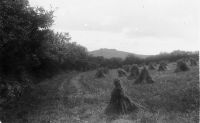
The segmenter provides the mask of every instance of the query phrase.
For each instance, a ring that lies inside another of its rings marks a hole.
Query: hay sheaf
[[[167,63],[163,62],[162,62],[159,64],[158,71],[163,71],[167,70]]]
[[[130,72],[130,65],[123,65],[122,68],[123,69],[127,72]]]
[[[161,65],[159,65],[158,70],[159,71],[165,71],[166,69],[166,67]]]
[[[105,77],[105,75],[109,73],[109,69],[107,68],[100,68],[98,69],[97,70],[97,71],[95,75],[96,78],[100,78]]]
[[[123,69],[119,69],[117,70],[118,76],[119,77],[127,76],[126,70],[125,72]]]
[[[114,88],[112,92],[111,91],[111,96],[110,101],[108,105],[105,110],[105,114],[110,115],[116,114],[117,115],[124,114],[128,114],[138,109],[138,108],[125,94],[122,87],[121,86],[120,81],[119,79],[115,79],[114,82],[115,87]]]
[[[190,65],[193,66],[197,66],[197,61],[193,58],[192,58],[188,61],[190,61]]]
[[[177,60],[177,64],[176,67],[175,72],[187,71],[190,70],[190,69],[184,61],[180,60],[178,62]]]
[[[153,64],[149,64],[148,67],[149,70],[155,70],[155,66]]]
[[[133,65],[131,68],[129,77],[127,78],[130,79],[134,79],[138,77],[139,73],[139,69],[137,65]]]
[[[134,83],[136,84],[147,83],[154,83],[154,82],[148,71],[146,67],[144,67],[141,72],[140,74]]]

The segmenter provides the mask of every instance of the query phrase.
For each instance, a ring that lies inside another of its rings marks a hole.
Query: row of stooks
[[[118,76],[119,77],[121,77],[126,76],[129,80],[134,79],[136,79],[134,83],[138,84],[139,83],[153,83],[152,77],[150,75],[148,70],[149,69],[150,70],[156,70],[156,66],[152,64],[150,64],[148,65],[148,69],[147,68],[146,66],[143,66],[141,72],[140,71],[139,66],[135,64],[132,65],[124,65],[121,70],[121,68],[117,70]],[[186,71],[190,70],[189,69],[188,64],[186,61],[182,60],[178,60],[177,62],[177,66],[175,70],[175,72]],[[106,77],[104,76],[109,73],[109,69],[107,68],[103,68],[103,67],[98,69],[95,76],[98,78]],[[168,66],[166,62],[161,62],[158,67],[158,71],[163,71],[167,70],[167,66]],[[193,66],[197,65],[197,62],[195,60],[191,59],[190,62],[190,65]]]
[[[114,79],[114,88],[111,93],[111,96],[110,101],[108,105],[105,110],[105,113],[108,115],[113,115],[128,114],[134,111],[138,111],[140,109],[144,109],[149,110],[144,106],[143,106],[140,104],[133,101],[125,94],[121,85],[121,83],[120,79]],[[149,74],[149,73],[146,67],[143,67],[140,73],[137,65],[133,65],[130,67],[126,65],[127,66],[123,66],[123,69],[119,69],[117,70],[118,74],[119,77],[126,76],[129,78],[127,79],[136,79],[135,82],[136,83],[152,83],[154,82]],[[185,71],[189,70],[189,67],[188,67],[186,62],[182,60],[178,60],[180,61],[177,61],[177,67],[174,72]],[[96,76],[97,75],[101,75],[102,78],[105,74],[107,74],[109,70],[106,68],[100,68],[97,72]],[[162,66],[162,70],[166,70],[167,68],[167,64],[163,63],[160,63],[158,71]],[[192,63],[191,66],[197,65],[197,63]],[[129,76],[128,77],[126,72],[130,72]],[[147,68],[152,69],[152,65]]]
[[[131,70],[130,68],[130,73],[128,76],[128,72],[123,69],[118,69],[117,71],[118,77],[124,77],[124,76],[128,78],[129,79],[136,79],[135,82],[136,83],[152,83],[154,82],[151,77],[146,67],[143,67],[141,71],[141,73],[138,66],[136,65],[132,65]],[[109,72],[108,68],[99,68],[97,71],[95,76],[98,78],[106,77],[104,76]]]

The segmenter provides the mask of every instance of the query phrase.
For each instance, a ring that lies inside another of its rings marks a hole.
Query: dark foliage
[[[162,61],[174,62],[180,59],[186,59],[193,58],[199,60],[199,53],[198,51],[194,52],[189,52],[177,50],[175,51],[174,51],[170,53],[161,53],[158,55],[151,56],[146,58],[145,61],[147,63],[153,62],[158,63],[160,63]]]
[[[28,0],[1,0],[0,3],[0,79],[1,77],[0,85],[4,88],[0,90],[2,95],[8,94],[7,95],[8,98],[12,91],[14,95],[18,93],[17,91],[20,90],[23,94],[22,87],[30,84],[31,83],[38,83],[42,79],[49,77],[51,77],[61,71],[66,70],[80,70],[84,71],[91,68],[95,68],[93,64],[89,62],[89,59],[87,49],[73,42],[70,42],[71,39],[68,33],[56,33],[50,29],[50,28],[53,23],[53,11],[47,11],[40,7],[36,8],[29,6]],[[24,74],[25,72],[27,76],[25,78]],[[14,88],[15,92],[14,90],[9,88]],[[21,89],[18,89],[19,86]],[[9,79],[12,78],[12,80]]]
[[[124,61],[123,60],[123,64],[130,64],[128,65],[137,64],[141,64],[145,62],[145,60],[134,55],[128,55]]]
[[[92,61],[102,67],[107,67],[112,69],[113,68],[118,68],[122,67],[126,72],[130,72],[130,67],[128,70],[128,65],[137,64],[138,66],[149,65],[153,63],[156,64],[160,64],[165,65],[165,70],[167,67],[167,63],[170,62],[174,62],[180,59],[184,59],[187,60],[191,59],[191,58],[196,60],[197,62],[199,58],[198,56],[199,52],[189,52],[181,51],[177,50],[179,51],[174,51],[171,53],[162,53],[158,55],[150,56],[144,59],[142,58],[140,58],[134,55],[130,55],[128,56],[123,60],[119,58],[114,58],[108,59],[101,57],[93,57],[91,61]]]

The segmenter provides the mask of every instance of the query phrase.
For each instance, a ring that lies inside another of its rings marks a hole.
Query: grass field
[[[151,75],[155,82],[154,84],[134,84],[134,80],[129,80],[125,77],[120,78],[122,82],[123,87],[127,95],[134,101],[139,103],[148,108],[148,110],[142,110],[138,112],[131,114],[127,116],[120,116],[116,122],[129,122],[154,123],[197,123],[199,118],[198,109],[199,111],[199,71],[198,67],[190,67],[190,71],[184,72],[174,73],[175,68],[176,68],[175,64],[168,64],[168,70],[161,72],[154,70],[149,71]],[[94,122],[95,120],[99,122],[105,122],[108,120],[107,122],[111,122],[108,117],[103,116],[103,110],[107,104],[110,98],[110,94],[113,87],[113,79],[118,77],[117,76],[116,70],[110,70],[109,74],[104,78],[99,79],[95,78],[95,71],[83,73],[80,82],[85,90],[83,91],[86,93],[84,99],[84,103],[80,105],[86,105],[91,102],[89,110],[90,109],[94,108],[95,112],[91,113],[93,117],[88,118],[84,119],[87,121]],[[112,121],[115,122],[115,120]]]
[[[6,118],[5,122],[12,123],[84,123],[198,123],[199,121],[199,66],[190,67],[190,71],[175,73],[174,74],[175,64],[168,64],[168,70],[161,72],[154,70],[149,71],[155,83],[151,84],[134,84],[134,80],[129,80],[125,77],[121,77],[122,85],[126,95],[136,102],[146,107],[145,109],[134,112],[128,115],[108,117],[104,114],[104,110],[109,102],[111,92],[113,88],[113,79],[118,77],[115,69],[109,71],[109,73],[103,78],[95,78],[96,70],[80,73],[75,72],[69,73],[64,73],[38,84],[28,97],[25,97],[19,101],[18,107],[16,107],[6,111]]]

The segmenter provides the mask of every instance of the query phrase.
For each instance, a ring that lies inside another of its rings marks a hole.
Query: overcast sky
[[[54,14],[55,14],[55,22],[52,28],[58,31],[65,32],[69,32],[72,37],[72,40],[86,47],[89,51],[94,50],[101,48],[109,48],[141,54],[157,54],[161,52],[170,52],[178,49],[182,50],[193,51],[198,50],[198,46],[200,37],[199,8],[200,2],[197,0],[30,0],[30,6],[41,6],[48,9],[52,6],[56,10]]]

